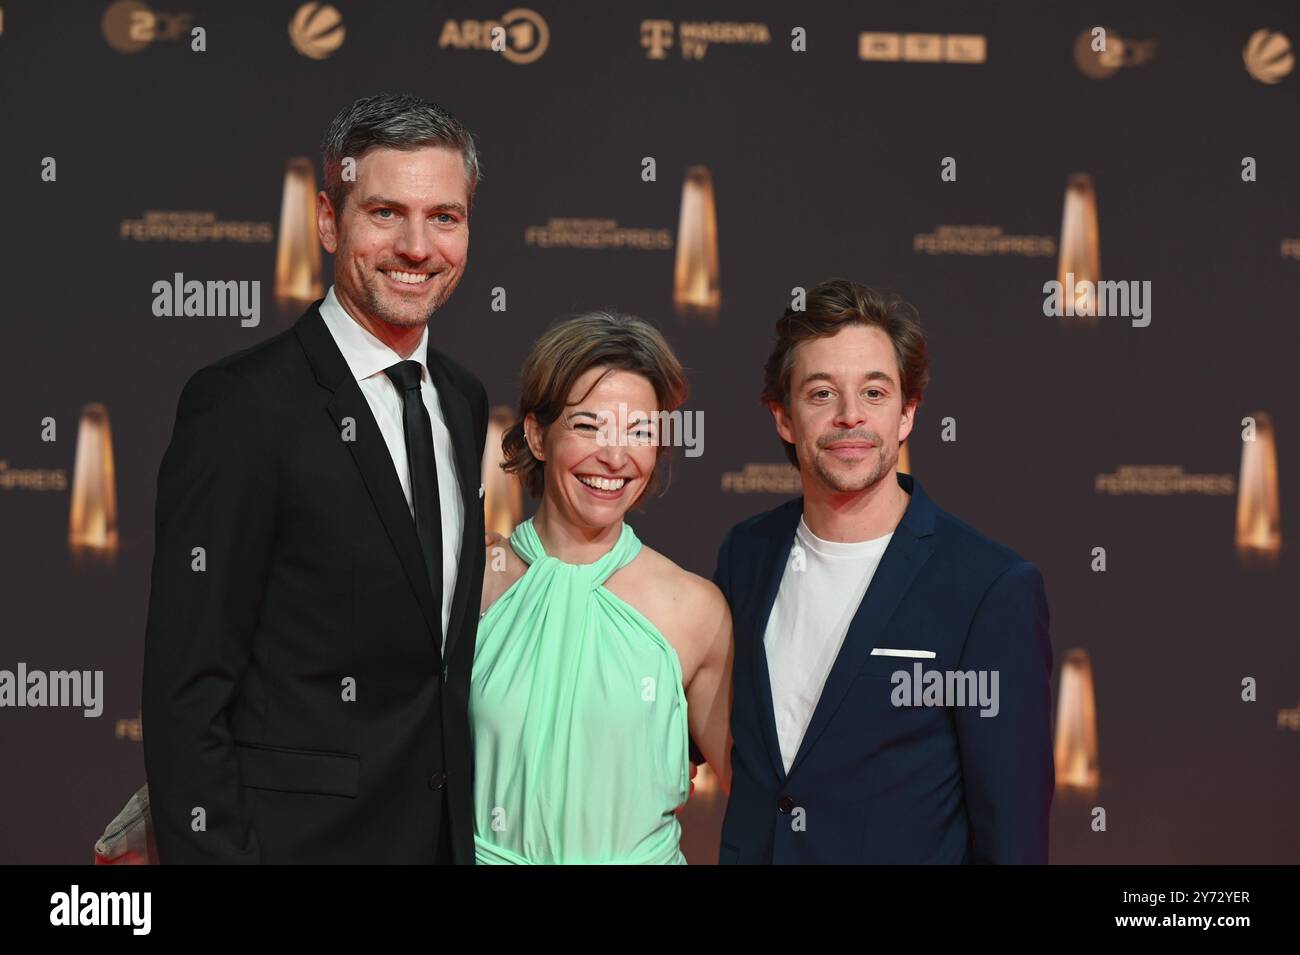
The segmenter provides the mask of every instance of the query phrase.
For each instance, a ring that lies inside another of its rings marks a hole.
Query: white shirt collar
[[[332,284],[319,310],[354,377],[359,381],[370,377],[403,360],[396,352],[353,319],[337,299]],[[427,377],[428,327],[426,323],[419,343],[409,358],[422,366],[422,376]]]
[[[813,533],[801,513],[800,522],[796,530],[796,535],[806,547],[820,554],[830,557],[849,557],[860,558],[882,554],[893,535],[894,530],[876,538],[861,541],[839,542],[824,540]]]

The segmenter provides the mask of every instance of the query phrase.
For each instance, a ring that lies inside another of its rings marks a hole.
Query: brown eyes
[[[830,393],[828,389],[819,389],[810,395],[814,399]],[[868,394],[872,396],[885,397],[885,393],[879,389],[868,389]]]

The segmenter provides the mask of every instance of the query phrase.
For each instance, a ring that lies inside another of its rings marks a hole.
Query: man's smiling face
[[[771,409],[780,438],[795,445],[803,478],[824,493],[855,493],[875,485],[896,469],[900,446],[911,432],[915,402],[903,403],[897,359],[889,336],[878,328],[854,325],[827,336],[818,337],[798,345],[791,373],[788,408],[772,404]]]
[[[335,292],[349,313],[401,327],[422,327],[450,296],[461,279],[467,261],[469,234],[469,196],[463,156],[459,150],[438,145],[413,149],[374,148],[365,152],[355,166],[356,179],[338,211],[334,209],[323,191],[318,198],[318,229],[324,249],[334,254]]]

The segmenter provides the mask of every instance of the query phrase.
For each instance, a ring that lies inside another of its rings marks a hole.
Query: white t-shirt
[[[817,538],[801,518],[764,637],[778,738],[785,768],[788,773],[851,623],[894,532],[863,542],[832,542]]]

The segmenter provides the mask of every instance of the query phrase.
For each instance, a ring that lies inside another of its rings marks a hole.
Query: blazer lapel
[[[430,346],[428,352],[428,367],[435,386],[453,445],[463,506],[463,522],[460,560],[446,638],[445,656],[449,658],[462,629],[469,597],[469,586],[473,575],[462,571],[475,552],[474,537],[478,526],[477,511],[482,505],[477,489],[481,475],[481,462],[476,459],[472,416],[468,399],[454,386],[439,354]]]
[[[789,506],[788,514],[784,509],[777,515],[778,522],[760,550],[764,555],[759,567],[757,580],[762,588],[761,598],[751,632],[753,644],[753,679],[760,711],[759,716],[769,757],[778,779],[784,780],[786,776],[776,728],[769,667],[765,651],[764,639],[767,626],[793,544],[796,526],[802,511],[802,497]]]
[[[317,301],[295,325],[295,330],[312,365],[318,382],[334,393],[326,409],[341,433],[346,418],[354,422],[355,440],[343,441],[360,472],[415,594],[432,638],[441,633],[441,611],[434,607],[432,590],[416,529],[389,451],[368,404],[318,310]]]
[[[916,576],[933,552],[934,507],[912,476],[899,473],[899,485],[912,494],[909,504],[877,568],[866,593],[851,622],[843,644],[829,674],[790,770],[792,776],[825,729],[868,658],[871,650],[885,633],[894,612]]]

